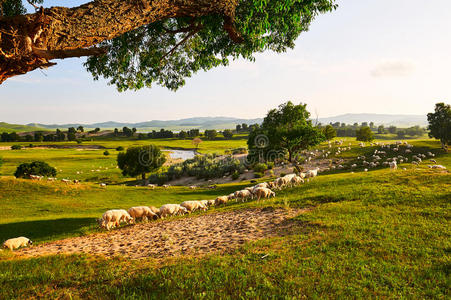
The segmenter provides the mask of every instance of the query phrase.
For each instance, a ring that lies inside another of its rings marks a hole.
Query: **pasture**
[[[398,170],[375,169],[368,172],[346,171],[322,175],[301,186],[280,191],[274,199],[259,202],[231,203],[224,207],[211,209],[205,214],[224,213],[250,208],[267,209],[281,208],[286,210],[307,208],[311,210],[288,221],[286,231],[275,237],[252,241],[223,253],[180,255],[170,257],[133,260],[119,257],[107,258],[83,254],[67,255],[54,255],[32,258],[18,258],[8,251],[0,251],[0,299],[36,297],[59,298],[204,298],[208,299],[245,297],[250,298],[369,298],[430,298],[443,299],[449,297],[451,190],[451,177],[449,172],[429,169],[426,161],[417,167],[409,163],[401,164]],[[104,189],[90,182],[70,186],[57,182],[36,182],[4,176],[0,179],[0,240],[23,234],[40,244],[51,241],[99,232],[96,220],[106,209],[145,205],[159,206],[166,203],[179,203],[186,200],[211,199],[251,185],[247,182],[221,185],[216,189],[201,189],[191,190],[185,187],[155,188],[109,185]],[[18,151],[0,151],[6,163],[1,170],[3,175],[10,175],[11,166],[26,158],[29,153],[65,170],[80,169],[86,163],[105,167],[114,164],[114,155],[107,157],[97,150],[81,151],[70,149],[29,149]],[[423,151],[433,151],[438,164],[451,168],[451,155],[441,152],[438,142],[430,140],[408,141]],[[372,152],[371,147],[360,148],[355,141],[345,140],[352,143],[352,149],[339,155],[349,159]],[[200,214],[196,213],[188,217],[175,217],[175,219],[195,218]],[[67,165],[63,167],[64,155],[68,155]],[[104,172],[120,172],[110,168]]]

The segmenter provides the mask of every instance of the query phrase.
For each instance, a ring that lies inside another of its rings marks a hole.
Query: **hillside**
[[[7,133],[14,132],[28,132],[42,130],[47,130],[49,129],[38,126],[23,125],[15,124],[11,124],[3,122],[0,122],[0,133],[5,132],[9,132]]]
[[[401,115],[361,113],[362,114],[345,114],[332,117],[320,118],[317,120],[323,124],[333,123],[337,122],[349,124],[359,123],[360,124],[363,122],[373,122],[377,125],[393,126],[404,127],[408,127],[417,125],[424,126],[428,125],[426,115]]]

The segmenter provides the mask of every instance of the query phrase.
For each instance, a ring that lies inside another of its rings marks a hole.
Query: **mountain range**
[[[50,129],[74,127],[82,126],[86,128],[95,128],[108,129],[121,128],[125,126],[131,128],[136,127],[139,131],[154,130],[158,130],[162,128],[169,130],[184,130],[196,128],[201,130],[210,129],[216,129],[220,130],[227,129],[234,129],[236,125],[244,123],[249,124],[261,123],[264,118],[244,119],[229,117],[195,117],[176,120],[157,120],[135,123],[117,122],[113,121],[88,124],[73,123],[69,124],[46,124],[34,123],[26,124],[27,128],[35,127],[40,128]],[[427,126],[427,119],[425,115],[410,115],[380,114],[362,113],[360,114],[345,114],[332,117],[323,118],[319,118],[318,122],[325,124],[333,123],[337,122],[349,124],[368,122],[373,122],[377,125],[408,127],[416,125],[423,126]]]

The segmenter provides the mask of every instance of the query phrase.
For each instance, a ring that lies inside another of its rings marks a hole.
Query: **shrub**
[[[111,153],[107,150],[105,150],[103,154],[105,156],[111,155],[109,154]]]
[[[255,178],[262,178],[264,176],[263,173],[259,172],[255,172],[254,175]]]
[[[270,170],[274,168],[275,164],[276,163],[269,161],[271,162],[267,162],[267,164],[266,162],[268,169],[270,169]]]
[[[237,180],[239,178],[240,174],[238,171],[235,171],[232,175],[232,179],[235,180]]]
[[[78,139],[76,139],[77,144],[81,144],[82,142],[82,140]]]
[[[22,146],[20,145],[12,145],[11,148],[11,150],[21,150],[22,148]]]
[[[23,163],[17,167],[16,172],[15,170],[14,176],[17,178],[29,178],[30,175],[45,176],[51,177],[55,177],[57,172],[55,168],[52,167],[46,163],[41,161],[35,161],[31,163]]]
[[[33,144],[28,144],[30,145],[27,147],[32,148],[35,146]]]
[[[124,151],[124,147],[122,146],[118,146],[116,149],[116,151]]]
[[[255,172],[262,173],[268,169],[268,166],[264,163],[259,163],[255,165],[253,169]]]

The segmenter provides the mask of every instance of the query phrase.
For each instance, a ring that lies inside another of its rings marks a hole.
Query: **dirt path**
[[[236,248],[246,242],[267,237],[282,235],[287,227],[292,226],[291,222],[286,222],[287,219],[308,211],[304,210],[263,208],[264,209],[248,209],[236,211],[201,215],[195,217],[138,224],[109,232],[62,240],[35,246],[17,251],[16,254],[26,256],[38,256],[51,254],[72,253],[84,253],[109,256],[118,255],[134,259],[150,257],[158,258],[183,254],[200,254],[218,251],[225,251]]]

